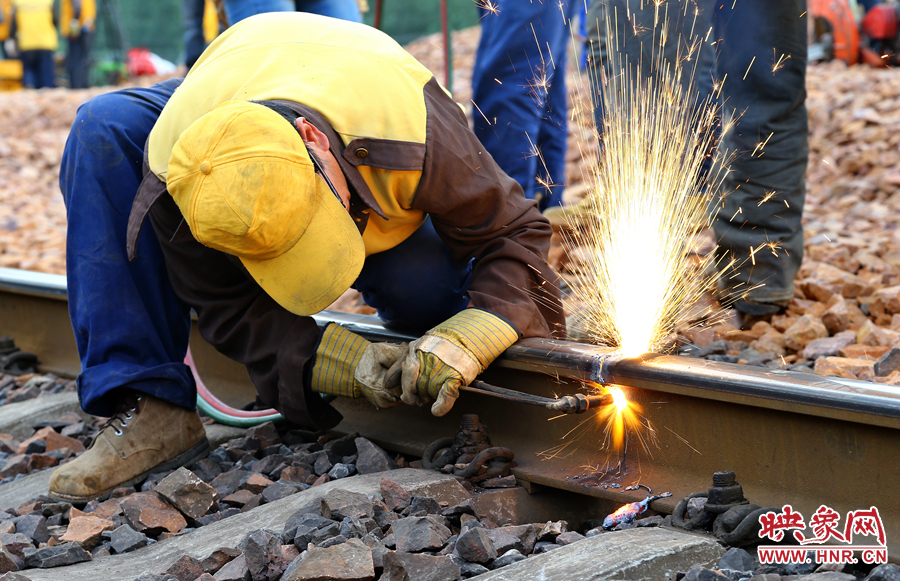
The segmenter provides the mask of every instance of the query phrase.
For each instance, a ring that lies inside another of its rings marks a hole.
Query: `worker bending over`
[[[114,488],[140,482],[149,472],[192,463],[209,447],[195,407],[196,390],[190,369],[183,363],[190,331],[190,309],[197,311],[200,334],[223,354],[245,365],[263,403],[308,429],[330,429],[342,419],[318,394],[365,397],[377,407],[432,402],[431,413],[443,416],[452,406],[459,391],[520,337],[565,335],[556,276],[546,263],[551,228],[514,180],[505,175],[471,132],[463,112],[427,70],[387,36],[371,27],[303,13],[262,14],[239,22],[214,41],[183,80],[169,80],[148,89],[128,89],[94,98],[79,109],[64,153],[60,181],[68,212],[67,272],[71,315],[84,370],[77,380],[81,405],[87,412],[112,418],[83,455],[58,469],[50,480],[51,497],[77,503],[108,496]],[[334,323],[320,329],[312,318],[352,285],[387,323],[426,333],[408,347],[372,343]]]

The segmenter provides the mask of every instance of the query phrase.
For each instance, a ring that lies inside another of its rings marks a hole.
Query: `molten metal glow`
[[[698,301],[716,276],[709,262],[715,259],[713,252],[698,260],[692,255],[691,236],[712,224],[711,194],[727,173],[720,155],[712,160],[716,128],[721,122],[715,95],[701,101],[693,82],[681,82],[693,76],[682,67],[700,59],[690,59],[704,39],[694,39],[673,63],[663,59],[661,48],[668,22],[664,5],[658,4],[659,23],[645,42],[653,42],[654,54],[648,76],[618,52],[618,36],[610,38],[609,59],[602,80],[602,105],[604,109],[600,165],[593,177],[591,192],[585,201],[587,218],[582,213],[571,226],[574,233],[566,242],[570,252],[581,257],[580,268],[570,285],[584,312],[591,340],[618,348],[628,358],[660,349],[683,315],[686,307]],[[714,164],[706,179],[700,178],[701,167],[707,159]],[[607,22],[607,30],[614,31],[620,28]]]
[[[613,400],[618,412],[621,413],[625,411],[628,407],[629,403],[625,395],[620,388],[616,387],[612,387],[610,390],[610,394],[613,396]]]

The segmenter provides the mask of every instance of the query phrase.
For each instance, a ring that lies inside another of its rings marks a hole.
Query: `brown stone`
[[[260,494],[270,485],[274,484],[274,482],[262,475],[257,473],[254,473],[247,477],[247,478],[239,487],[240,490],[248,490],[255,494]]]
[[[876,360],[889,350],[890,346],[876,346],[853,344],[839,350],[839,354],[841,357],[854,359],[869,359]]]
[[[867,320],[857,331],[856,340],[858,344],[873,346],[891,346],[896,344],[900,339],[900,333],[877,326],[872,322]]]
[[[200,561],[187,555],[183,555],[164,572],[174,577],[179,581],[194,581],[205,573]]]
[[[873,378],[875,382],[890,385],[900,385],[900,371],[895,371],[885,377],[879,377],[877,376]]]
[[[223,502],[234,506],[241,507],[251,502],[253,499],[259,496],[249,490],[243,489],[244,490],[239,490],[234,493],[223,498]]]
[[[827,357],[823,357],[816,360],[814,367],[814,372],[816,375],[827,376],[834,376],[849,379],[857,379],[854,375],[848,371],[840,367],[830,360],[835,358]]]
[[[873,308],[878,309],[890,314],[900,313],[900,286],[893,286],[874,291],[873,296]]]
[[[89,551],[99,545],[102,541],[102,533],[105,531],[111,531],[115,529],[115,524],[111,521],[92,515],[83,516],[71,519],[65,534],[59,540],[63,542],[76,542]]]
[[[14,556],[11,552],[1,545],[0,546],[0,573],[14,572],[19,570],[22,562],[19,558]]]
[[[841,357],[827,357],[817,360],[814,370],[816,374],[823,375],[836,375],[847,378],[867,380],[871,380],[875,377],[874,370],[874,361],[861,359],[853,359]],[[827,367],[830,371],[834,368],[840,369],[843,373],[819,373],[825,370],[827,365],[832,367]]]
[[[154,491],[162,496],[190,519],[197,519],[204,515],[217,505],[219,494],[214,488],[199,478],[191,471],[181,467],[158,483]]]
[[[301,483],[305,483],[312,473],[308,470],[302,467],[296,466],[290,466],[281,471],[280,476],[280,480],[284,480],[290,482]]]
[[[91,514],[98,517],[106,519],[110,519],[114,516],[124,513],[120,503],[122,499],[110,499],[99,504]]]
[[[123,499],[121,503],[125,516],[133,528],[150,536],[154,536],[164,531],[175,533],[181,530],[187,526],[185,519],[179,511],[168,503],[160,496],[153,492],[144,492],[134,494]]]
[[[829,336],[828,332],[824,324],[819,319],[809,315],[804,315],[797,320],[793,325],[784,332],[784,343],[785,347],[794,351],[800,351],[812,340]]]
[[[37,431],[34,435],[20,443],[18,447],[18,453],[23,455],[29,444],[35,441],[42,440],[46,442],[46,451],[48,452],[64,448],[68,448],[77,453],[83,452],[86,448],[79,440],[59,434],[53,428],[48,426]]]
[[[685,331],[684,334],[689,341],[701,347],[706,347],[717,339],[716,332],[712,328],[706,327],[695,327]]]
[[[360,540],[355,538],[334,546],[325,548],[313,547],[305,552],[288,566],[282,577],[282,581],[369,581],[375,578],[374,564],[371,550]]]
[[[218,571],[226,564],[242,554],[240,550],[226,547],[222,547],[217,549],[201,562],[204,571],[210,573],[214,573]]]

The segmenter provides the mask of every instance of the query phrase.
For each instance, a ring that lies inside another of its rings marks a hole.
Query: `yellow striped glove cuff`
[[[370,342],[358,335],[332,322],[324,330],[316,352],[316,357],[311,376],[311,389],[317,393],[347,397],[360,397],[361,394],[354,378],[356,368]]]
[[[482,371],[488,367],[495,359],[518,340],[519,335],[518,331],[503,319],[485,310],[474,308],[467,308],[431,330],[428,334],[449,341],[465,350],[480,366]]]

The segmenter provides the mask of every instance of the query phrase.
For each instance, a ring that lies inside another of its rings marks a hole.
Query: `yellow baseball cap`
[[[319,312],[339,297],[357,279],[366,257],[361,235],[349,214],[323,179],[317,176],[305,145],[296,129],[277,113],[262,105],[240,101],[229,101],[219,105],[188,127],[175,144],[168,164],[167,189],[180,209],[194,237],[204,245],[238,257],[255,280],[277,303],[292,313],[303,316]]]

